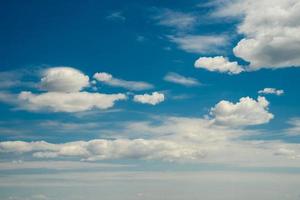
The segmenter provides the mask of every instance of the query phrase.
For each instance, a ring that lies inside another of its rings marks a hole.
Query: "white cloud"
[[[53,67],[55,68],[50,68],[44,71],[43,73],[43,77],[41,78],[41,82],[40,84],[41,88],[47,91],[54,92],[77,92],[88,86],[89,86],[89,77],[83,74],[83,73],[76,69],[69,67]]]
[[[209,71],[215,71],[223,73],[236,74],[238,74],[244,71],[244,69],[236,62],[230,62],[228,59],[228,58],[221,56],[218,56],[214,57],[201,57],[195,61],[194,67],[195,66],[197,68],[201,68],[205,69]]]
[[[53,153],[53,157],[78,157],[88,161],[117,159],[121,158],[150,159],[158,159],[171,161],[179,159],[184,160],[191,160],[198,159],[198,157],[203,157],[203,153],[195,146],[188,146],[171,141],[157,140],[134,139],[132,140],[124,139],[112,140],[108,140],[98,139],[100,140],[81,141],[59,144],[54,144],[43,142],[30,142],[32,143],[17,141],[0,142],[0,152],[9,152],[16,153],[33,152],[35,156],[39,153],[38,159],[46,155],[44,158],[48,158],[49,153]],[[23,146],[27,147],[25,150]],[[54,148],[49,148],[50,146]]]
[[[114,105],[115,101],[122,100],[126,99],[126,95],[120,93],[118,94],[103,94],[99,93],[77,92],[68,93],[56,92],[50,92],[39,94],[35,94],[28,92],[22,91],[18,97],[19,101],[19,105],[21,109],[30,110],[32,111],[47,110],[55,112],[78,112],[90,110],[94,108],[101,109],[106,109],[111,107]]]
[[[169,36],[170,41],[176,43],[180,49],[181,49],[187,52],[194,53],[199,53],[208,54],[213,53],[220,52],[220,49],[227,45],[228,41],[227,37],[223,36],[213,36],[193,35],[184,35],[182,36]]]
[[[273,88],[264,88],[263,90],[259,90],[258,93],[261,94],[274,94],[278,96],[282,95],[283,93],[284,95],[284,90]]]
[[[214,122],[217,124],[228,126],[242,126],[257,125],[266,123],[270,121],[274,116],[268,112],[268,108],[269,102],[263,97],[258,97],[257,101],[249,97],[240,98],[239,102],[235,103],[223,100],[221,101],[212,108],[211,109],[210,113],[213,118]]]
[[[17,106],[17,108],[32,111],[40,111],[63,112],[77,112],[88,111],[95,108],[98,109],[105,109],[113,107],[116,101],[128,99],[126,95],[121,93],[115,94],[93,93],[85,91],[81,91],[86,87],[89,86],[89,77],[78,70],[70,67],[53,67],[55,68],[50,68],[43,71],[42,77],[38,88],[47,91],[42,93],[33,93],[29,91],[23,91],[18,94],[14,94],[9,92],[0,92],[0,101]],[[148,85],[141,83],[137,83],[133,82],[133,87],[136,89],[146,88]],[[102,77],[98,74],[103,80],[114,79],[108,75],[104,73]],[[109,77],[104,77],[105,74]],[[126,83],[130,84],[131,82]]]
[[[148,104],[155,105],[160,103],[164,101],[165,99],[165,97],[163,93],[155,92],[154,92],[151,94],[135,95],[134,94],[134,99],[132,99],[136,102],[138,102],[144,104]]]
[[[12,153],[22,158],[22,154],[31,155],[36,159],[58,159],[63,160],[68,159],[89,161],[104,160],[127,159],[157,160],[183,162],[193,162],[221,164],[239,166],[264,166],[262,167],[275,166],[279,167],[286,166],[299,166],[300,162],[300,145],[275,141],[247,141],[239,140],[240,136],[253,133],[257,134],[257,130],[251,132],[236,128],[226,128],[216,125],[209,120],[192,118],[176,118],[163,118],[167,121],[162,121],[158,124],[148,123],[142,123],[132,124],[127,131],[136,131],[140,133],[149,132],[150,138],[124,139],[106,140],[108,139],[98,139],[87,141],[76,141],[57,144],[40,141],[34,142],[10,141],[0,142],[0,153],[9,155]]]
[[[174,28],[179,31],[186,31],[192,29],[197,23],[197,18],[195,15],[188,13],[186,13],[175,11],[168,9],[163,9],[165,10],[161,10],[158,15],[157,14],[154,18],[158,23],[160,25],[168,27]]]
[[[195,86],[200,85],[200,83],[197,79],[189,77],[186,77],[176,73],[171,72],[167,74],[164,78],[164,80],[170,82],[186,86]]]
[[[300,2],[296,0],[263,0],[259,1],[245,0],[237,0],[235,1],[227,1],[227,3],[221,5],[214,15],[221,17],[237,17],[242,18],[242,22],[238,25],[238,32],[244,35],[243,39],[239,41],[233,51],[236,56],[250,62],[249,70],[257,70],[261,68],[274,68],[272,69],[295,66],[300,66],[300,39],[299,35],[300,29],[300,16],[299,12],[300,6]]]
[[[153,88],[153,85],[150,84],[146,82],[136,81],[130,81],[114,78],[111,74],[103,72],[99,72],[94,74],[93,78],[100,82],[104,83],[111,86],[120,87],[135,91],[146,90]]]

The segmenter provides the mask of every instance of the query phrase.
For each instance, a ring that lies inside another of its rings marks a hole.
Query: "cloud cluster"
[[[255,100],[249,97],[243,97],[237,103],[233,103],[228,101],[222,100],[211,109],[210,114],[212,115],[215,122],[217,124],[228,126],[242,126],[257,125],[266,123],[270,121],[274,116],[273,114],[268,111],[269,102],[263,97],[259,97]]]
[[[154,86],[149,83],[138,81],[130,81],[114,78],[111,74],[104,72],[99,72],[94,74],[93,78],[102,83],[112,86],[116,87],[120,87],[131,90],[136,91],[146,90],[150,89],[154,88],[152,87]]]
[[[89,161],[105,160],[128,159],[157,160],[180,162],[192,162],[215,163],[240,166],[295,166],[299,165],[300,159],[300,145],[275,141],[250,141],[240,140],[240,137],[250,134],[258,134],[257,130],[253,131],[229,127],[225,127],[217,125],[212,121],[208,119],[172,117],[161,117],[159,123],[154,123],[150,121],[131,122],[122,128],[122,136],[128,132],[134,132],[138,133],[138,137],[131,139],[98,139],[86,141],[76,141],[56,144],[43,141],[28,142],[22,141],[8,141],[0,142],[0,154],[6,154],[14,156],[31,155],[34,159],[69,160],[67,159]],[[139,137],[145,133],[149,136]]]
[[[194,66],[197,68],[201,68],[205,69],[209,71],[215,71],[223,73],[236,74],[240,73],[245,70],[242,68],[244,67],[240,66],[237,62],[231,62],[226,58],[222,56],[218,56],[214,57],[201,57],[195,61]]]
[[[43,71],[40,83],[36,84],[41,91],[34,93],[30,91],[22,91],[18,94],[7,92],[0,92],[0,101],[15,105],[20,109],[32,111],[68,112],[78,112],[90,110],[95,108],[98,109],[105,109],[113,107],[116,101],[128,99],[126,95],[121,93],[113,94],[93,93],[86,91],[82,91],[89,86],[89,77],[78,70],[70,67],[52,67],[54,68],[49,68]]]
[[[244,36],[233,49],[235,56],[240,57],[251,64],[247,67],[249,71],[264,68],[273,68],[296,67],[300,66],[300,60],[299,56],[300,50],[300,38],[298,33],[300,32],[300,16],[299,14],[300,2],[296,0],[288,0],[284,1],[278,0],[263,0],[259,1],[245,0],[238,0],[234,1],[226,1],[214,12],[213,16],[224,17],[237,17],[242,19],[240,24],[238,26],[238,32]]]
[[[263,90],[259,90],[258,93],[261,94],[274,94],[278,96],[282,95],[284,94],[284,90],[280,89],[272,88],[264,88]]]
[[[100,140],[81,141],[59,144],[53,144],[42,141],[34,142],[11,141],[1,142],[0,145],[0,152],[27,153],[32,153],[33,156],[37,158],[46,158],[69,157],[77,157],[89,161],[118,159],[122,158],[133,159],[158,159],[172,161],[179,159],[186,160],[193,160],[203,156],[203,153],[198,148],[176,143],[172,141],[156,140],[135,139],[133,140],[124,139],[112,140],[108,140],[98,139]]]
[[[186,86],[195,86],[200,85],[200,83],[197,79],[189,77],[186,77],[176,73],[172,72],[169,73],[165,75],[164,80],[170,82]]]
[[[164,101],[165,99],[165,97],[163,93],[156,92],[152,92],[152,94],[135,95],[134,94],[134,99],[132,99],[136,102],[138,102],[144,104],[148,104],[155,105],[160,103]]]

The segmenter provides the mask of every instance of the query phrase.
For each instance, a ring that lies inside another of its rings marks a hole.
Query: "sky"
[[[2,0],[0,7],[0,199],[7,200],[120,200],[167,200],[186,199],[225,200],[229,199],[300,200],[300,95],[299,91],[300,79],[300,3],[296,0],[210,0],[146,1],[136,0],[86,1],[30,0],[26,1]]]

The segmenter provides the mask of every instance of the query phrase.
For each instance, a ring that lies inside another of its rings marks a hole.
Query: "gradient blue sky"
[[[12,0],[0,2],[0,182],[0,198],[13,200],[50,199],[102,199],[106,200],[127,199],[147,199],[151,200],[168,199],[249,199],[249,194],[255,195],[255,199],[299,199],[300,194],[295,186],[299,185],[300,147],[300,94],[298,88],[300,84],[300,28],[298,11],[300,3],[294,0],[280,1],[264,0],[260,1],[240,0],[141,1],[137,0],[121,1],[69,1],[43,0],[18,1]]]

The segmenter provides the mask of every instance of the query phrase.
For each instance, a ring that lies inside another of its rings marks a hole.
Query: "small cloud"
[[[178,31],[184,31],[193,29],[197,24],[197,18],[194,14],[181,12],[175,11],[168,9],[163,9],[158,12],[158,13],[154,18],[157,22],[158,25],[166,26],[167,27],[174,28]]]
[[[264,88],[263,90],[259,90],[258,93],[261,94],[274,94],[278,96],[282,95],[284,94],[284,90],[280,89],[272,88]]]
[[[164,80],[170,82],[186,86],[195,86],[200,85],[200,83],[197,79],[190,77],[186,77],[176,73],[172,72],[168,73],[164,78]]]
[[[98,81],[111,86],[117,87],[121,87],[127,89],[136,91],[152,89],[153,87],[154,86],[149,83],[140,81],[129,81],[121,79],[115,78],[110,74],[105,72],[99,72],[94,74],[93,78],[97,80]]]
[[[243,67],[241,66],[236,62],[230,62],[228,59],[228,58],[221,56],[217,56],[215,57],[201,57],[195,61],[195,62],[194,66],[197,68],[201,68],[205,69],[209,71],[215,71],[223,73],[234,74],[238,74],[244,71]]]
[[[138,102],[144,104],[148,104],[155,105],[160,103],[164,101],[165,99],[165,97],[163,93],[155,92],[154,92],[151,94],[135,95],[134,94],[134,99],[132,99],[136,102]]]
[[[144,36],[138,35],[136,39],[136,41],[140,42],[144,42],[146,39]]]
[[[223,48],[228,44],[228,40],[227,36],[222,35],[220,36],[213,36],[193,35],[185,35],[181,36],[168,36],[169,40],[174,43],[177,44],[178,48],[190,53],[213,53],[220,52],[222,48]]]
[[[118,11],[114,12],[113,12],[107,16],[106,17],[107,20],[112,20],[121,21],[125,21],[126,19],[126,18],[123,14],[122,12]]]

